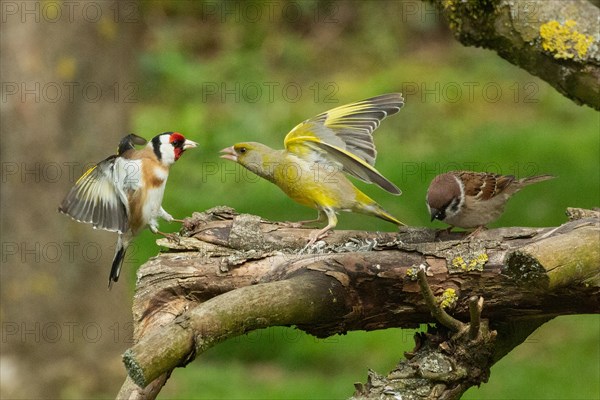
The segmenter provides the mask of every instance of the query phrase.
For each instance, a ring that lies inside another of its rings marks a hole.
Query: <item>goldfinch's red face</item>
[[[187,139],[181,134],[177,132],[167,132],[154,137],[151,142],[154,152],[159,160],[166,165],[170,165],[179,159],[186,149],[197,147],[197,143]]]

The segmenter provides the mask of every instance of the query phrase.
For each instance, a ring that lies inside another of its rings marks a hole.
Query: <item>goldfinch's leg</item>
[[[160,232],[155,224],[151,224],[150,223],[149,228],[153,234],[159,234],[165,237],[169,240],[173,242],[178,243],[180,242],[180,238],[177,234],[171,233],[165,233],[161,231]]]
[[[175,222],[184,223],[184,220],[182,219],[177,219],[175,218],[167,212],[161,207],[159,211],[159,216],[169,222]]]
[[[337,224],[337,217],[334,209],[328,208],[324,208],[323,211],[326,216],[327,216],[328,222],[327,226],[322,229],[318,231],[314,231],[310,234],[309,239],[307,246],[314,244],[317,240],[321,239],[327,235],[330,230],[334,228]]]

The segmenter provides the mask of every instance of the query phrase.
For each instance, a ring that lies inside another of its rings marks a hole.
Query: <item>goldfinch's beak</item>
[[[186,150],[188,149],[197,147],[198,145],[197,143],[188,139],[186,139],[183,145],[183,149]]]
[[[220,152],[225,154],[220,156],[220,158],[227,159],[232,161],[237,162],[238,159],[237,154],[233,146],[231,146],[221,150]]]

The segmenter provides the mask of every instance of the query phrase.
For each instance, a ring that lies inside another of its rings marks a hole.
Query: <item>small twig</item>
[[[483,306],[483,297],[472,296],[469,300],[470,321],[469,330],[469,336],[472,341],[478,338],[480,333],[481,315],[482,310]]]
[[[432,315],[438,321],[443,325],[456,333],[465,327],[465,324],[452,317],[448,314],[445,311],[440,305],[438,305],[434,295],[427,281],[425,268],[422,264],[417,272],[417,276],[422,295]]]

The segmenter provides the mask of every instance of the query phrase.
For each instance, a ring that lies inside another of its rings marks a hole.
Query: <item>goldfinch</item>
[[[309,245],[322,238],[337,225],[337,211],[350,211],[374,216],[398,225],[404,225],[373,200],[357,188],[346,178],[345,173],[368,183],[374,183],[392,194],[401,195],[400,189],[386,178],[374,168],[377,153],[373,140],[373,133],[383,119],[398,112],[403,105],[404,100],[399,92],[379,96],[335,108],[303,122],[290,131],[284,139],[284,150],[275,150],[261,143],[251,142],[238,143],[222,150],[222,158],[236,162],[261,177],[277,185],[281,190],[298,203],[318,210],[318,218],[313,221],[303,221],[299,224],[328,220],[328,224],[322,229],[312,233],[309,239]]]
[[[552,175],[543,175],[524,178],[517,180],[513,175],[501,175],[483,172],[461,171],[451,171],[435,177],[429,186],[426,197],[426,201],[431,220],[438,219],[448,224],[452,227],[483,229],[488,224],[498,219],[503,212],[507,202],[514,194],[526,186],[554,178]]]
[[[176,220],[161,207],[170,166],[178,160],[186,149],[197,147],[197,143],[187,139],[182,134],[175,132],[167,132],[155,136],[150,142],[132,133],[121,140],[116,155],[111,155],[88,170],[80,177],[61,203],[58,210],[79,222],[90,223],[95,228],[118,232],[118,237],[115,254],[109,277],[109,290],[113,282],[117,282],[126,251],[133,237],[147,226],[154,233],[163,233],[158,230],[158,216],[170,222]],[[146,145],[143,149],[137,150],[134,145]]]

